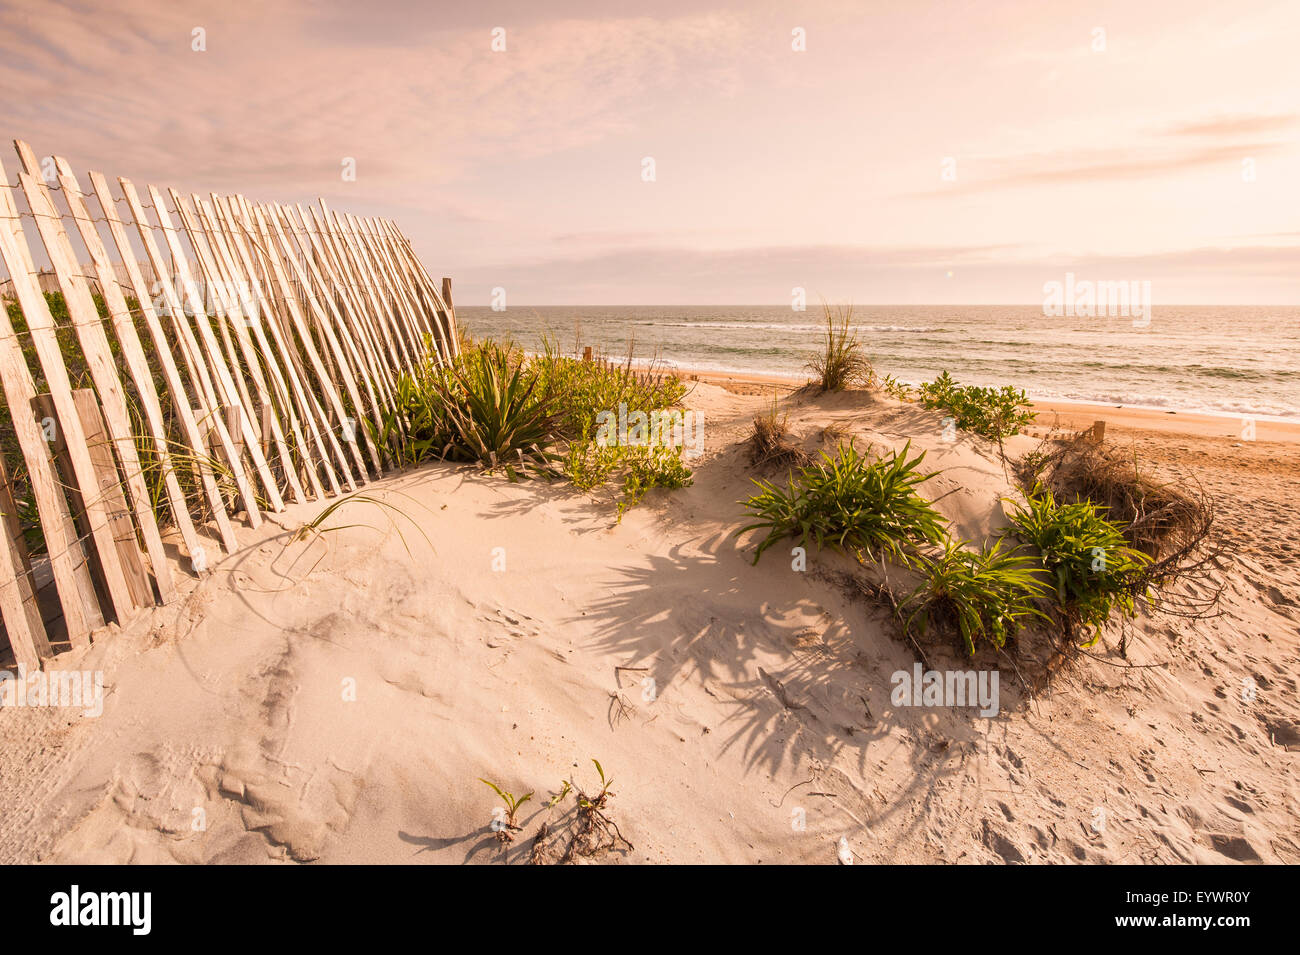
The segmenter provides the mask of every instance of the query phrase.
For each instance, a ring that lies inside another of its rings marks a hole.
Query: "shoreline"
[[[1047,424],[1046,415],[1056,415],[1053,423],[1065,430],[1083,430],[1098,420],[1105,420],[1108,427],[1128,431],[1145,431],[1178,434],[1206,438],[1221,438],[1243,443],[1242,421],[1252,416],[1127,405],[1118,405],[1066,399],[1036,399],[1031,396],[1030,405],[1040,416],[1036,426]],[[801,380],[769,374],[722,371],[681,367],[673,370],[686,381],[696,380],[718,385],[740,394],[764,394],[770,386],[798,389],[802,384]],[[1253,416],[1255,421],[1255,442],[1300,443],[1300,422],[1264,416]]]

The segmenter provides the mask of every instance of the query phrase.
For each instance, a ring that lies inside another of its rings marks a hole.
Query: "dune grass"
[[[1092,637],[1085,645],[1092,645],[1100,638],[1103,626],[1116,610],[1129,619],[1136,615],[1137,600],[1146,595],[1146,588],[1132,586],[1152,559],[1129,544],[1123,527],[1105,518],[1104,508],[1087,499],[1059,504],[1050,490],[1040,487],[1009,515],[1015,534],[1038,549],[1045,572],[1054,589],[1056,605],[1068,633],[1079,627],[1092,630]]]
[[[760,491],[744,502],[754,520],[736,533],[766,530],[753,559],[756,564],[764,551],[784,539],[795,538],[801,547],[811,543],[818,548],[831,548],[859,557],[888,558],[908,562],[913,545],[940,542],[944,537],[942,517],[917,491],[917,486],[935,474],[920,471],[925,452],[909,457],[910,442],[901,450],[871,461],[851,445],[842,445],[834,458],[823,452],[820,461],[804,468],[783,487],[761,480],[754,480]]]
[[[1045,617],[1037,604],[1048,592],[1040,569],[1032,558],[1007,547],[1004,538],[975,550],[965,548],[964,542],[948,539],[937,557],[921,555],[918,565],[924,575],[924,582],[901,602],[900,609],[905,614],[904,629],[923,637],[929,631],[952,632],[959,634],[968,652],[973,655],[979,645],[987,642],[998,649],[1035,618]]]
[[[869,383],[873,377],[873,368],[853,326],[853,305],[835,306],[824,304],[826,329],[822,352],[808,363],[808,369],[812,372],[823,391],[839,392],[854,385]]]

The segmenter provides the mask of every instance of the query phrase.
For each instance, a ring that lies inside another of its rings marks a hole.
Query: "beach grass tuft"
[[[822,352],[811,360],[808,365],[823,391],[839,392],[851,386],[870,383],[873,377],[873,369],[853,325],[853,305],[835,306],[824,304],[826,331]]]

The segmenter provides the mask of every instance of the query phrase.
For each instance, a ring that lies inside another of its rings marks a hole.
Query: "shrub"
[[[633,368],[631,355],[621,364],[603,359],[587,361],[562,355],[553,343],[546,339],[543,354],[529,358],[529,369],[537,375],[539,390],[552,404],[558,436],[572,441],[595,433],[597,415],[604,410],[616,412],[620,405],[649,412],[674,407],[685,397],[686,387],[677,376],[658,371],[653,365],[647,369]]]
[[[788,415],[779,415],[775,394],[770,412],[754,417],[754,429],[747,442],[751,464],[756,467],[763,467],[769,464],[805,466],[810,462],[810,456],[800,447],[789,440]]]
[[[810,541],[820,548],[829,547],[854,554],[860,558],[862,554],[906,560],[909,546],[924,542],[938,543],[943,537],[942,519],[932,505],[918,494],[915,487],[935,474],[918,471],[925,452],[909,459],[910,442],[901,450],[869,462],[851,445],[841,447],[835,459],[823,452],[821,461],[801,470],[785,489],[761,480],[754,481],[761,491],[744,502],[757,519],[737,533],[760,529],[768,531],[753,559],[756,564],[764,550],[784,538],[796,535],[803,546]]]
[[[947,540],[939,557],[921,557],[919,564],[925,576],[924,582],[901,602],[900,612],[913,608],[904,623],[905,630],[923,635],[930,629],[960,634],[968,652],[974,655],[978,641],[987,641],[999,649],[1032,618],[1044,616],[1035,603],[1048,592],[1032,559],[1005,548],[1003,538],[976,551],[967,550],[960,541]]]
[[[1028,409],[1028,400],[1024,391],[1008,386],[997,389],[978,386],[959,386],[945,371],[934,381],[921,384],[919,388],[920,398],[925,408],[947,410],[953,417],[957,427],[994,439],[1015,435],[1037,415]]]
[[[546,468],[556,456],[547,450],[555,438],[555,416],[551,407],[553,403],[540,389],[540,376],[523,361],[513,357],[510,349],[491,342],[485,342],[452,365],[451,381],[444,379],[435,382],[443,396],[446,414],[451,426],[452,457],[476,461],[488,468],[502,467],[512,481],[517,478],[516,463],[521,474],[527,467]]]
[[[1023,488],[1032,494],[1040,483],[1062,497],[1092,500],[1104,508],[1109,518],[1122,523],[1128,543],[1150,556],[1157,557],[1193,548],[1208,537],[1213,523],[1213,504],[1205,497],[1157,479],[1154,474],[1141,466],[1136,457],[1103,447],[1084,437],[1063,442],[1050,451],[1030,451],[1019,460],[1017,470]]]
[[[618,502],[617,508],[620,521],[627,510],[639,504],[649,490],[656,488],[677,489],[689,486],[693,483],[692,473],[683,462],[681,449],[664,446],[628,448],[626,458],[627,468],[622,481],[623,498]]]
[[[396,383],[394,399],[395,411],[384,411],[382,416],[383,426],[378,435],[369,419],[362,418],[376,445],[396,448],[399,462],[406,466],[416,466],[434,457],[445,458],[452,447],[453,426],[447,410],[445,395],[451,386],[450,370],[435,366],[431,360],[426,360],[414,373],[400,375]]]
[[[824,306],[827,329],[823,352],[809,362],[808,367],[816,376],[823,391],[839,392],[851,385],[871,380],[873,373],[871,363],[863,352],[863,347],[852,327],[852,306],[836,307]]]
[[[912,387],[905,383],[900,381],[892,375],[885,375],[880,380],[880,385],[887,394],[901,401],[909,401],[913,399]]]
[[[414,373],[401,376],[397,389],[397,412],[386,414],[376,441],[399,447],[402,464],[415,465],[431,458],[476,461],[489,468],[502,467],[511,481],[530,469],[563,474],[580,490],[589,491],[611,482],[622,486],[619,518],[653,487],[684,487],[692,480],[679,448],[610,444],[598,439],[597,420],[603,410],[616,415],[621,404],[649,414],[666,410],[683,398],[686,388],[676,376],[633,369],[630,358],[623,366],[602,360],[584,361],[560,355],[550,343],[542,356],[525,357],[512,346],[485,341],[467,346],[448,368],[427,362]]]
[[[555,456],[549,449],[555,441],[555,420],[548,401],[539,394],[539,378],[511,348],[487,341],[462,352],[449,366],[437,366],[428,360],[412,374],[400,375],[396,390],[397,411],[384,414],[382,431],[370,428],[377,443],[397,443],[402,463],[413,466],[431,458],[477,462],[489,469],[501,467],[513,482],[529,468],[548,468]]]
[[[1130,546],[1122,527],[1106,519],[1102,512],[1106,510],[1088,499],[1059,505],[1050,490],[1041,487],[1028,496],[1025,506],[1017,508],[1010,516],[1016,534],[1040,550],[1043,565],[1055,587],[1056,601],[1070,630],[1076,624],[1094,630],[1089,646],[1100,637],[1102,627],[1114,609],[1131,618],[1136,614],[1136,599],[1146,593],[1145,587],[1134,588],[1133,583],[1151,560],[1148,556]]]

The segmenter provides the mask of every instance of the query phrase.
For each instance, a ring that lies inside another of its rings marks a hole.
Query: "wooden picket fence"
[[[449,279],[437,287],[394,222],[310,207],[251,202],[242,196],[188,196],[118,178],[119,196],[100,172],[89,172],[90,193],[59,156],[42,160],[19,140],[16,183],[0,161],[0,257],[10,301],[0,301],[0,382],[11,427],[0,462],[0,613],[13,662],[33,670],[62,646],[84,646],[97,628],[178,598],[177,574],[203,575],[221,551],[237,549],[233,521],[255,528],[286,503],[350,493],[391,467],[404,427],[394,403],[397,378],[425,361],[443,363],[459,349]],[[51,274],[66,312],[45,294]]]

